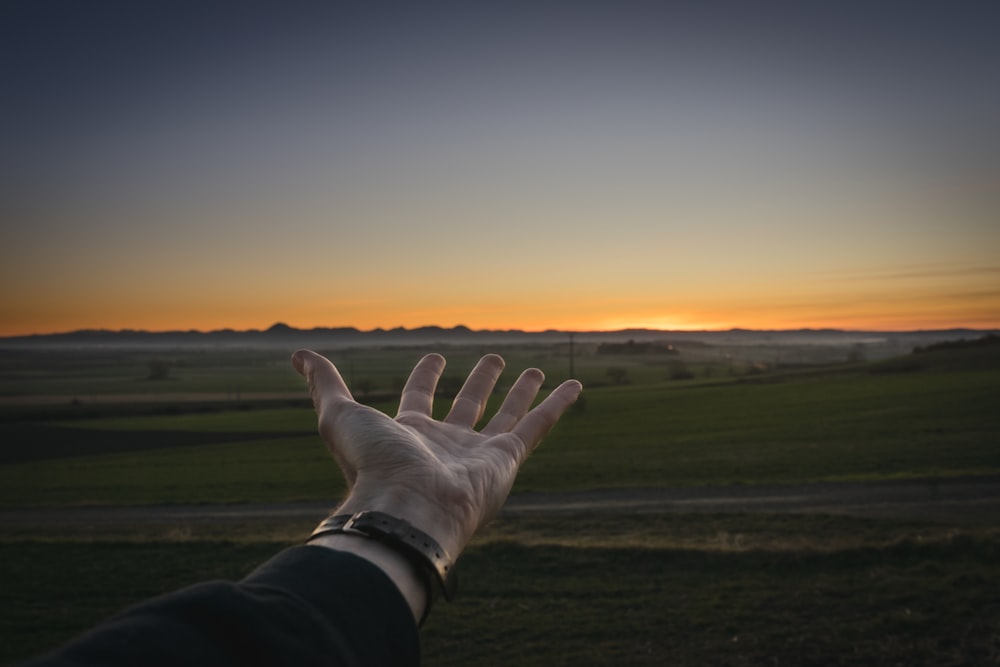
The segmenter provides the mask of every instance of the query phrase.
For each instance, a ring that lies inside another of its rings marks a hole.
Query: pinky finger
[[[538,405],[524,416],[511,431],[524,443],[525,448],[524,455],[529,454],[556,423],[563,414],[577,399],[582,391],[582,384],[576,380],[569,380],[564,382],[555,389]]]

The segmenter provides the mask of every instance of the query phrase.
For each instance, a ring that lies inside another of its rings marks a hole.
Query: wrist
[[[447,553],[452,561],[456,560],[464,549],[467,540],[464,536],[463,523],[437,505],[416,494],[399,493],[401,492],[369,494],[360,489],[360,484],[333,514],[337,515],[371,511],[381,512],[402,520],[433,538]]]
[[[352,513],[336,512],[319,524],[307,542],[335,548],[346,547],[380,566],[394,581],[409,603],[415,616],[421,626],[438,591],[447,599],[452,601],[456,590],[455,560],[433,537],[401,518],[376,510],[365,510]],[[416,583],[424,592],[422,598],[409,594]],[[360,541],[356,540],[329,542],[328,537],[364,538]],[[386,560],[386,550],[392,553],[393,558]],[[401,568],[402,563],[408,564],[410,568]]]

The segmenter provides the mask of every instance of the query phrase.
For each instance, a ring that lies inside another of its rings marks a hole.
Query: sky
[[[1000,327],[1000,2],[935,2],[584,2],[413,3],[6,0],[0,14],[0,336],[102,328],[154,330],[338,326],[365,328],[430,325],[533,330],[793,328],[888,330]]]

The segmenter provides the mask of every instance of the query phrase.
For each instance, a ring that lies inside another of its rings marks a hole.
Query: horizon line
[[[98,334],[109,335],[133,334],[148,335],[160,335],[183,334],[188,335],[292,333],[328,332],[333,331],[373,334],[399,332],[418,332],[427,330],[456,331],[472,333],[575,334],[609,334],[635,332],[682,334],[743,332],[760,333],[817,332],[892,334],[964,331],[988,333],[1000,331],[996,328],[981,328],[965,326],[954,326],[938,328],[924,328],[894,329],[821,327],[756,328],[735,326],[719,328],[665,329],[641,326],[603,329],[568,329],[556,328],[534,329],[512,328],[473,328],[459,324],[450,327],[430,324],[413,327],[400,326],[363,329],[350,325],[298,328],[279,321],[266,328],[237,329],[226,327],[215,329],[163,329],[159,330],[124,328],[120,329],[98,328],[85,328],[69,330],[6,335],[0,335],[0,340]]]

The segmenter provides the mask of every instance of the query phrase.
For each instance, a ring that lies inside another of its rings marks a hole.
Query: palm
[[[481,431],[474,430],[504,366],[501,357],[486,355],[471,373],[444,421],[430,417],[435,389],[445,364],[440,355],[427,355],[416,365],[403,391],[399,411],[395,419],[355,401],[331,362],[313,353],[298,352],[295,358],[295,367],[307,377],[319,415],[320,432],[341,467],[350,487],[349,505],[371,510],[392,502],[395,511],[410,514],[409,520],[425,527],[446,546],[459,550],[477,529],[500,509],[511,487],[519,465],[580,392],[576,381],[565,382],[532,411],[531,406],[544,377],[536,368],[523,372],[511,389],[498,412]]]

